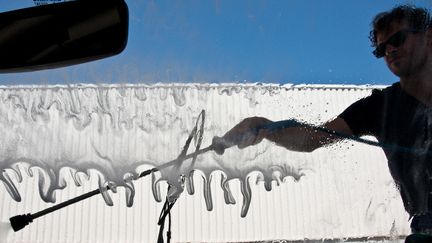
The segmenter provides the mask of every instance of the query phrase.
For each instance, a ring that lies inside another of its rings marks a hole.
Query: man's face
[[[397,47],[388,44],[386,48],[386,53],[384,57],[387,65],[392,72],[399,77],[407,77],[419,71],[424,68],[429,56],[430,55],[425,32],[421,32],[417,33],[407,32],[405,42]],[[411,29],[406,21],[400,22],[393,22],[388,30],[377,34],[377,43],[378,45],[387,41],[392,36],[400,31]]]

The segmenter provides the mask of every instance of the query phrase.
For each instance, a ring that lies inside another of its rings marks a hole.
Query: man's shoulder
[[[391,95],[400,91],[400,86],[397,82],[392,85],[384,88],[377,88],[373,89],[371,94],[356,101],[346,108],[338,117],[342,118],[349,127],[354,134],[358,136],[361,135],[369,134],[377,136],[379,135],[382,129],[382,122],[384,112],[389,106],[386,105],[393,102],[393,100],[397,100],[396,95]]]
[[[373,92],[397,92],[401,91],[401,87],[400,82],[396,82],[389,86],[382,88],[377,88],[373,89]]]
[[[354,107],[370,107],[368,108],[379,106],[380,108],[383,104],[391,102],[398,100],[402,91],[401,87],[399,82],[395,83],[391,85],[383,88],[373,88],[371,94],[360,99],[353,103]]]
[[[402,90],[399,82],[396,82],[389,86],[384,88],[376,88],[372,90],[372,92],[371,96],[391,96],[400,94]]]

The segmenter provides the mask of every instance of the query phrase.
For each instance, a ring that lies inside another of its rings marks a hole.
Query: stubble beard
[[[403,64],[404,60],[398,60],[395,62],[401,61],[401,63],[395,63],[392,65],[397,64],[396,67],[389,67],[392,72],[397,76],[402,79],[411,79],[421,73],[423,69],[427,67],[427,55],[423,54],[421,59],[410,58],[412,61],[408,63],[404,63]],[[413,57],[417,54],[415,53],[411,56]]]

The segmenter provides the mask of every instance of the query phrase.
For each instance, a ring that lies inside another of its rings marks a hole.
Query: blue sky
[[[372,18],[378,13],[389,9],[397,4],[408,3],[428,8],[432,8],[432,1],[389,1],[385,0],[367,1],[340,0],[326,1],[298,1],[290,0],[270,1],[194,0],[190,1],[170,0],[126,0],[130,13],[129,40],[125,51],[118,55],[107,59],[60,69],[14,74],[0,74],[0,84],[60,84],[83,83],[132,83],[187,82],[211,83],[234,82],[291,83],[298,84],[310,83],[317,84],[390,84],[398,80],[389,72],[383,61],[374,59],[368,38]],[[32,0],[0,0],[0,12],[34,5]]]

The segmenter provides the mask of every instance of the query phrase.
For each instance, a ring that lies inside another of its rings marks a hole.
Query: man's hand
[[[251,117],[245,119],[239,123],[235,126],[222,137],[214,137],[212,142],[215,152],[219,154],[223,154],[225,149],[236,145],[238,148],[242,149],[246,147],[260,143],[265,137],[267,133],[265,126],[273,122],[263,117]]]

